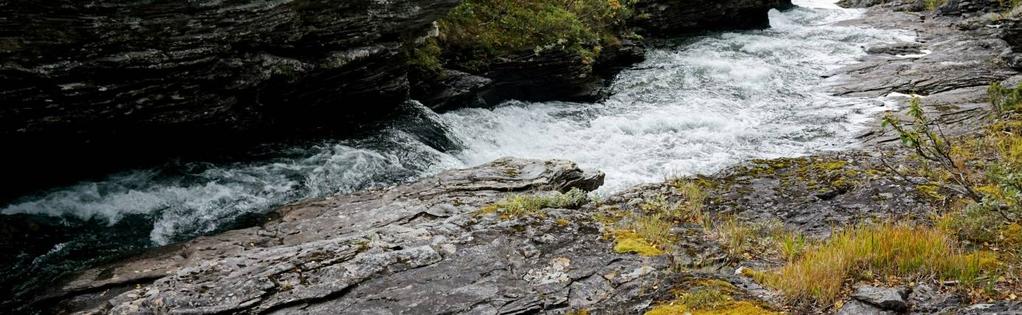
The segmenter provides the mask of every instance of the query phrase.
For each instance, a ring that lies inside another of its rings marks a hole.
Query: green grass
[[[587,193],[578,189],[573,189],[565,193],[554,193],[534,195],[515,195],[486,206],[479,210],[481,214],[496,213],[505,218],[514,218],[541,214],[541,209],[552,208],[559,208],[576,209],[587,203],[589,200]]]

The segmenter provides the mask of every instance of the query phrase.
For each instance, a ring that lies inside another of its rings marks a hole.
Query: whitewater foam
[[[503,156],[572,159],[584,167],[605,170],[608,183],[598,192],[611,193],[636,184],[659,181],[669,176],[707,174],[749,159],[803,155],[857,145],[853,137],[875,113],[884,109],[883,100],[837,97],[826,94],[823,87],[832,82],[821,77],[864,56],[863,46],[912,40],[912,33],[836,25],[832,23],[858,17],[863,11],[839,9],[830,1],[794,1],[800,7],[786,12],[770,12],[772,29],[707,35],[678,42],[666,42],[648,51],[646,61],[619,74],[610,88],[613,96],[596,104],[510,101],[491,109],[469,108],[436,115],[420,105],[412,104],[421,122],[398,124],[371,137],[293,147],[265,160],[222,164],[190,163],[165,168],[122,172],[99,181],[80,183],[35,196],[27,196],[1,209],[2,214],[29,213],[84,219],[98,219],[113,225],[128,216],[137,215],[152,219],[150,238],[153,244],[165,244],[205,234],[231,224],[243,215],[263,213],[277,206],[302,199],[396,183],[445,170],[484,163]],[[439,145],[423,136],[422,125],[450,138],[450,144]]]

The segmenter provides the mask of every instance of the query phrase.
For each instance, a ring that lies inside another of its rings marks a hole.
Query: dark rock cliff
[[[632,23],[641,29],[643,33],[656,36],[669,36],[707,30],[736,29],[749,29],[769,27],[768,10],[773,9],[787,9],[793,6],[790,0],[743,0],[701,1],[694,3],[690,1],[666,0],[662,1],[640,1],[635,4],[637,14]]]
[[[400,49],[403,41],[424,34],[431,23],[457,4],[458,0],[334,1],[317,0],[150,1],[105,0],[84,2],[63,0],[45,1],[14,0],[0,3],[0,142],[22,170],[27,165],[66,165],[68,153],[82,159],[91,152],[105,152],[110,159],[122,154],[141,155],[153,151],[174,152],[180,147],[235,144],[241,135],[250,140],[328,126],[347,128],[388,112],[407,98],[408,82]]]

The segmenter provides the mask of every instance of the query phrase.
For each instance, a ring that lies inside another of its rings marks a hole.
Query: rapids
[[[324,195],[395,184],[449,169],[476,165],[504,156],[569,159],[607,173],[606,185],[596,193],[610,194],[636,184],[660,181],[676,175],[708,174],[750,159],[799,156],[822,151],[846,149],[857,145],[855,137],[878,112],[886,109],[883,99],[837,97],[827,94],[827,86],[841,80],[831,73],[865,55],[864,46],[914,40],[907,32],[834,25],[862,14],[859,10],[840,9],[828,1],[795,1],[799,7],[786,12],[771,11],[771,29],[718,33],[659,43],[648,51],[646,61],[620,73],[612,84],[610,98],[595,104],[509,101],[494,108],[469,108],[438,114],[414,102],[407,105],[410,116],[371,136],[281,148],[256,161],[172,163],[160,168],[123,171],[100,180],[80,183],[21,198],[0,207],[0,214],[37,214],[94,226],[38,257],[20,257],[16,266],[4,266],[5,273],[28,274],[60,265],[59,270],[72,270],[100,256],[173,243],[235,226],[243,217],[262,214],[283,204]],[[123,240],[141,235],[144,240]]]

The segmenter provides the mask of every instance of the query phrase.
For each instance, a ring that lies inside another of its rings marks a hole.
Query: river
[[[86,226],[41,256],[21,255],[12,266],[3,266],[5,283],[73,270],[108,257],[197,237],[237,225],[240,220],[263,214],[277,206],[304,199],[398,183],[449,169],[481,164],[502,156],[569,159],[607,173],[606,185],[596,193],[609,194],[637,184],[660,181],[675,176],[711,173],[750,159],[799,156],[830,150],[843,150],[857,145],[855,138],[884,107],[885,99],[837,97],[827,94],[827,86],[841,79],[830,74],[865,55],[864,46],[914,40],[908,32],[869,29],[834,24],[860,16],[862,11],[836,8],[830,1],[794,1],[800,7],[784,12],[771,11],[771,28],[764,30],[716,33],[659,43],[647,52],[647,60],[620,73],[612,83],[610,98],[596,104],[510,101],[493,108],[469,108],[438,114],[414,102],[407,106],[412,115],[371,136],[278,148],[264,158],[237,162],[180,162],[156,168],[122,171],[100,180],[80,183],[21,198],[0,207],[0,214],[42,214],[72,225]]]

